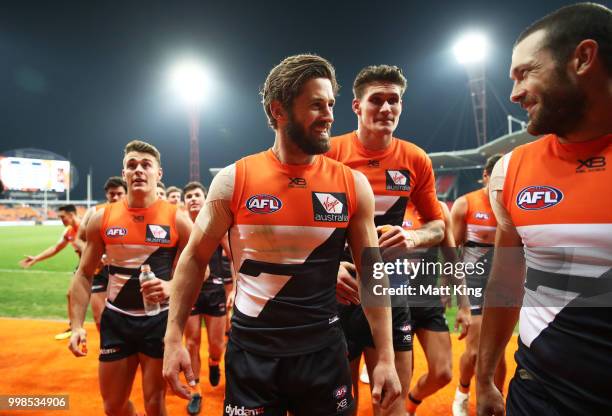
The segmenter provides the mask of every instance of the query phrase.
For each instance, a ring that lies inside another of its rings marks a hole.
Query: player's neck
[[[308,165],[313,163],[316,155],[310,155],[305,153],[287,137],[278,130],[277,129],[274,144],[272,148],[272,151],[280,163],[290,165]]]
[[[356,134],[362,146],[368,150],[376,151],[385,149],[389,147],[393,138],[392,133],[384,134],[373,132],[366,129],[360,126],[357,130]]]
[[[599,99],[588,102],[585,115],[577,127],[571,132],[559,137],[561,143],[574,143],[585,142],[597,139],[612,132],[612,119],[610,116],[610,108],[612,108],[612,91],[610,94],[601,96],[593,94]]]
[[[158,198],[155,192],[151,193],[142,193],[140,192],[136,193],[132,193],[128,192],[127,197],[127,204],[129,208],[146,208],[156,202]]]

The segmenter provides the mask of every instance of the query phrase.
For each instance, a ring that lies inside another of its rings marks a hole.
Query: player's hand
[[[372,372],[372,394],[371,392],[373,405],[378,405],[383,409],[387,409],[392,405],[394,401],[400,397],[402,388],[393,362],[387,363],[378,362]]]
[[[154,303],[162,302],[168,298],[170,294],[170,289],[169,282],[156,278],[141,284],[141,292],[147,301]]]
[[[180,373],[183,371],[189,386],[195,386],[195,377],[192,368],[188,351],[180,342],[165,342],[163,362],[163,377],[177,395],[185,399],[190,399],[191,395],[191,389],[186,385],[182,384],[179,378]]]
[[[226,302],[226,310],[228,310],[228,311],[232,309],[235,301],[235,295],[236,297],[235,290],[236,289],[233,289],[228,292]]]
[[[477,383],[477,416],[505,416],[505,408],[503,396],[492,381],[485,383]]]
[[[469,307],[465,306],[464,307],[458,308],[454,328],[456,332],[461,327],[461,331],[459,335],[458,339],[461,340],[467,336],[471,322],[471,313]]]
[[[74,329],[73,328],[68,347],[71,352],[77,357],[82,357],[87,355],[86,329],[82,328],[77,328],[79,329]]]
[[[413,248],[418,246],[418,239],[413,231],[406,231],[400,226],[385,225],[377,227],[377,231],[380,235],[379,240],[379,247],[384,248],[398,247],[407,248]]]
[[[338,302],[345,305],[354,304],[359,304],[360,300],[357,281],[353,276],[356,272],[356,268],[352,263],[346,262],[341,262],[338,272],[336,290],[336,298]]]
[[[32,266],[38,262],[34,256],[29,256],[29,255],[27,256],[19,262],[19,265],[23,268],[28,268]]]

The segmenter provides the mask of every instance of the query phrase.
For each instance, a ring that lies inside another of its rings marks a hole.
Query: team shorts
[[[374,342],[367,319],[361,305],[342,305],[339,312],[340,321],[347,344],[349,361],[359,358],[366,347],[374,348]],[[394,351],[412,351],[412,329],[410,317],[410,308],[406,307],[392,307],[392,331]]]
[[[99,360],[104,362],[120,360],[136,353],[142,353],[150,357],[162,359],[164,347],[163,341],[166,329],[168,315],[168,311],[163,311],[155,316],[136,317],[121,313],[106,307],[102,313],[100,327],[100,351]]]
[[[224,286],[223,284],[207,284],[205,283],[191,311],[190,315],[199,315],[201,314],[216,317],[226,316],[226,298]]]
[[[481,296],[475,296],[473,291],[469,290],[469,298],[471,314],[473,316],[478,316],[482,315],[483,306],[484,302],[484,295],[488,281],[488,277],[472,277],[468,276],[466,279],[466,286],[471,289],[480,289]]]
[[[226,350],[225,361],[226,386],[224,408],[224,416],[252,415],[265,416],[285,416],[287,411],[296,416],[310,416],[351,415],[354,407],[351,386],[351,376],[345,342],[336,342],[321,350],[307,354],[285,357],[268,357],[251,353],[241,348],[230,340]]]
[[[449,332],[448,324],[445,315],[445,309],[441,306],[417,306],[413,307],[410,307],[410,313],[413,332],[419,329],[423,329],[436,332]]]
[[[91,293],[99,293],[107,291],[108,281],[108,269],[105,267],[103,267],[98,274],[94,275],[92,283],[92,288]]]

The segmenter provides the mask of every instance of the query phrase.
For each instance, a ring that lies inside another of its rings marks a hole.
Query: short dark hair
[[[268,119],[269,126],[274,129],[277,127],[277,123],[272,114],[270,107],[272,101],[276,100],[280,102],[285,110],[290,111],[294,100],[301,92],[303,86],[307,81],[317,78],[325,78],[330,80],[332,85],[334,95],[336,95],[339,89],[335,74],[335,70],[331,63],[325,59],[317,55],[309,54],[301,54],[288,57],[282,61],[270,71],[261,90],[262,103]]]
[[[58,207],[58,211],[64,211],[64,212],[76,214],[77,210],[75,205],[71,204],[66,204],[68,205],[63,205]]]
[[[165,185],[162,181],[158,181],[157,184],[157,188],[160,188],[164,190],[165,192],[166,188]]]
[[[132,140],[125,146],[124,151],[124,157],[130,152],[137,152],[146,153],[154,157],[158,164],[158,166],[161,166],[161,157],[160,153],[156,147],[146,142],[139,140]]]
[[[181,189],[175,186],[168,186],[170,187],[166,188],[166,193],[167,195],[173,192],[177,192],[182,193]]]
[[[361,99],[366,89],[370,84],[378,82],[386,82],[398,85],[401,89],[401,96],[406,90],[407,82],[400,68],[396,66],[386,65],[377,65],[373,66],[368,66],[362,69],[357,75],[353,84],[353,90],[354,98]]]
[[[500,153],[492,155],[488,158],[487,159],[483,170],[490,176],[495,165],[503,156],[504,155]]]
[[[521,33],[515,43],[515,47],[528,36],[540,30],[545,30],[545,37],[542,48],[550,51],[557,64],[565,64],[579,43],[587,38],[597,41],[599,49],[598,55],[608,73],[612,75],[612,10],[602,5],[594,3],[579,3],[560,8],[535,22]]]
[[[127,185],[126,183],[121,177],[117,176],[110,176],[105,183],[104,187],[104,191],[106,192],[111,188],[123,187],[126,192],[127,192]]]
[[[188,183],[183,187],[183,195],[195,189],[201,189],[206,197],[207,194],[207,190],[205,186],[201,183],[197,181],[192,181]]]

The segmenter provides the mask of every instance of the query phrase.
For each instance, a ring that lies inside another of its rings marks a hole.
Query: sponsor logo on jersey
[[[291,188],[306,188],[307,184],[306,180],[305,179],[300,177],[296,177],[292,178],[290,176],[289,181],[290,179],[288,186]]]
[[[134,222],[140,223],[144,222],[144,215],[133,215],[132,218]]]
[[[548,186],[530,186],[523,189],[518,193],[516,201],[518,208],[525,210],[540,210],[554,206],[561,202],[563,198],[563,193],[558,189]]]
[[[372,167],[376,168],[380,167],[380,161],[378,160],[368,160],[368,167]]]
[[[348,392],[348,388],[347,385],[343,385],[334,390],[333,395],[334,399],[339,400],[345,397]]]
[[[225,409],[226,415],[231,416],[250,416],[263,415],[265,407],[251,408],[247,408],[243,406],[239,407],[235,405],[228,404]]]
[[[150,243],[167,244],[171,243],[170,227],[165,225],[147,224],[146,231],[146,236],[145,241]]]
[[[120,237],[126,236],[128,234],[128,230],[126,228],[120,227],[109,227],[111,228],[107,228],[106,233],[105,231],[106,236],[111,238]]]
[[[410,191],[410,176],[408,170],[385,170],[386,180],[386,190],[397,191]]]
[[[339,412],[345,410],[348,406],[348,400],[349,399],[345,398],[338,402],[337,403],[337,407],[336,412]]]
[[[490,217],[491,216],[487,213],[483,212],[476,212],[474,215],[475,219],[482,220],[488,220]]]
[[[405,335],[404,336],[402,342],[406,343],[410,343],[411,341],[411,334],[407,334]]]
[[[250,211],[257,214],[268,214],[276,212],[282,208],[282,201],[275,196],[267,194],[259,194],[250,197],[246,203],[246,208]]]
[[[413,221],[409,220],[403,220],[402,227],[407,228],[412,228],[413,226]]]
[[[321,222],[348,222],[348,207],[345,193],[336,193],[332,192],[328,193],[314,192],[312,194],[312,199],[314,215],[314,220]]]
[[[605,157],[601,156],[597,156],[582,160],[578,160],[579,165],[576,169],[576,173],[583,173],[588,172],[601,171],[605,170],[606,162]]]
[[[411,325],[408,323],[404,323],[400,329],[402,332],[409,333],[411,332]]]

